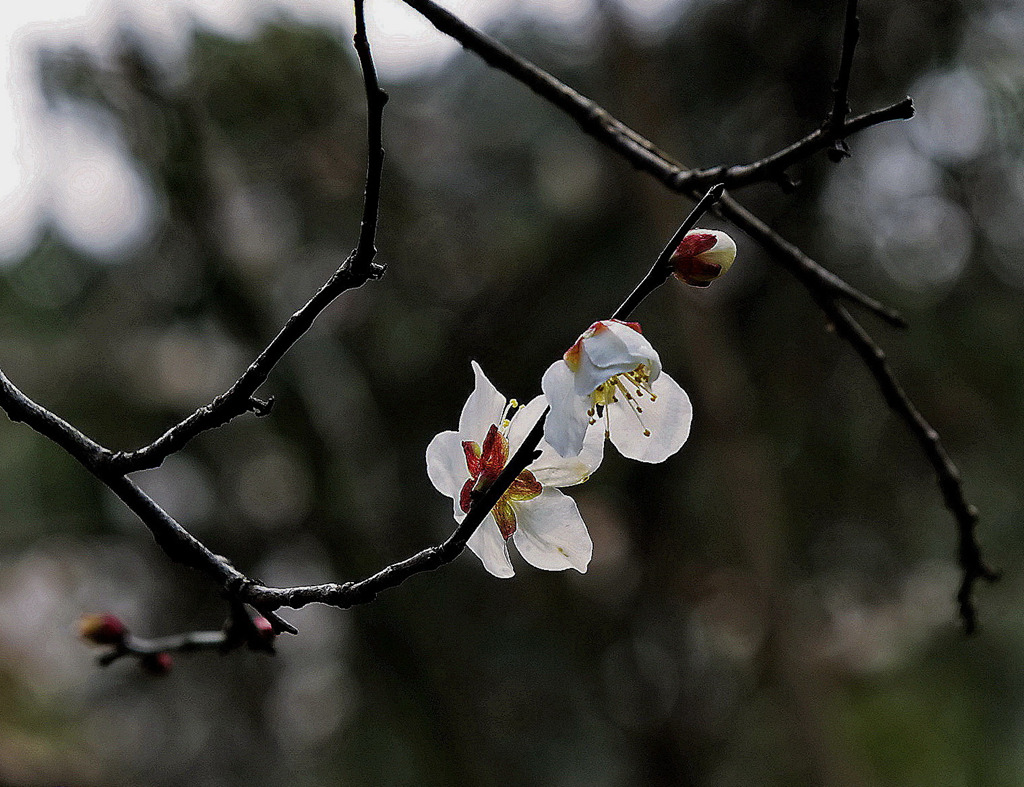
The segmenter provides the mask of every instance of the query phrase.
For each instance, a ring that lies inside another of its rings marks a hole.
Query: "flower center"
[[[503,414],[500,427],[492,423],[483,442],[482,446],[474,441],[462,441],[463,448],[470,477],[463,486],[460,497],[460,507],[465,512],[469,512],[476,497],[480,496],[498,478],[508,461],[509,447],[507,436],[511,421],[505,416],[518,405],[513,399]],[[498,500],[491,512],[504,539],[508,538],[516,531],[516,519],[513,503],[533,499],[541,494],[543,488],[530,470],[523,470]]]
[[[590,426],[603,417],[605,424],[605,437],[610,435],[610,418],[609,405],[624,400],[641,425],[643,436],[648,437],[652,434],[644,424],[642,415],[643,411],[641,400],[646,396],[653,402],[657,399],[650,386],[650,369],[642,363],[632,371],[613,376],[596,388],[591,395],[593,405],[587,410]]]

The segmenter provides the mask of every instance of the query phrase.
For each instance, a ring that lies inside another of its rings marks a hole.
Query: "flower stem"
[[[671,273],[670,259],[673,253],[688,231],[692,230],[705,213],[720,199],[724,191],[724,184],[719,183],[712,186],[697,203],[669,241],[649,271],[633,291],[613,314],[612,319],[625,320],[643,300],[668,279]]]

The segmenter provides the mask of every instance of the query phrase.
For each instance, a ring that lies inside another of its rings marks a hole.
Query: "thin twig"
[[[204,651],[213,651],[224,652],[228,639],[225,630],[216,631],[194,631],[181,634],[149,639],[133,636],[127,637],[124,642],[117,647],[99,656],[98,663],[102,666],[107,666],[125,657],[141,658],[174,652],[181,653]]]
[[[702,216],[722,197],[725,188],[721,183],[711,187],[708,191],[696,204],[688,216],[678,228],[646,275],[633,291],[613,314],[612,319],[625,320],[639,304],[671,275],[672,269],[670,262],[672,255],[681,242],[686,233],[693,229]]]
[[[122,639],[111,644],[111,649],[99,656],[98,663],[104,667],[124,657],[134,657],[146,664],[147,658],[174,653],[190,653],[204,651],[215,651],[220,654],[227,654],[245,645],[251,650],[274,654],[275,631],[267,626],[268,620],[259,621],[263,625],[257,625],[257,621],[250,617],[242,602],[231,599],[232,614],[220,630],[192,631],[155,638],[142,638],[125,630]]]
[[[366,30],[364,8],[364,0],[355,0],[355,12],[356,26],[353,42],[361,67],[367,104],[367,167],[365,183],[363,213],[358,241],[352,265],[356,272],[368,279],[378,277],[384,273],[384,266],[374,267],[373,262],[376,253],[375,238],[378,222],[381,183],[385,153],[382,140],[383,126],[383,112],[388,99],[387,93],[380,88]]]
[[[835,142],[841,142],[837,136],[849,136],[856,132],[892,120],[913,118],[914,106],[911,98],[907,97],[900,101],[887,107],[868,112],[845,121],[837,128],[823,127],[815,130],[791,145],[768,156],[747,164],[714,167],[680,172],[674,185],[678,189],[705,187],[709,183],[721,182],[733,189],[759,182],[775,180],[785,173],[787,168]]]
[[[830,160],[837,163],[851,154],[843,138],[843,130],[846,118],[850,111],[849,98],[849,89],[855,51],[859,35],[859,20],[857,14],[857,0],[848,0],[846,10],[842,48],[838,75],[833,88],[833,108],[824,125],[833,140],[827,154]]]
[[[319,315],[342,293],[383,275],[385,268],[374,262],[384,155],[382,144],[383,111],[388,97],[379,85],[366,33],[362,0],[356,0],[356,30],[353,40],[362,70],[367,104],[367,167],[362,218],[356,247],[341,266],[307,303],[291,316],[282,329],[228,390],[171,428],[150,444],[134,451],[113,453],[107,460],[113,470],[124,473],[157,467],[169,455],[179,450],[200,433],[222,426],[247,411],[266,414],[269,403],[254,399],[254,394],[282,358],[312,325]]]
[[[987,565],[982,556],[976,533],[978,511],[965,497],[960,471],[951,460],[936,431],[925,419],[896,379],[887,361],[885,353],[844,306],[831,299],[821,298],[818,303],[828,316],[837,333],[851,345],[870,370],[890,409],[902,419],[921,447],[933,468],[946,507],[954,515],[958,528],[958,561],[963,573],[961,586],[957,596],[959,608],[965,631],[969,634],[975,631],[977,618],[972,592],[975,583],[979,578],[991,582],[999,579],[999,573]]]

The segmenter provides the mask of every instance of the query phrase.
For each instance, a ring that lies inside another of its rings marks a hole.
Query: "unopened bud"
[[[85,616],[79,621],[78,627],[79,635],[88,642],[99,645],[119,645],[123,644],[128,629],[117,616],[110,614],[94,614]]]
[[[687,233],[672,255],[673,274],[682,281],[693,286],[705,287],[729,270],[736,256],[736,245],[729,235],[718,230],[695,229]]]
[[[276,633],[272,625],[269,620],[261,615],[258,615],[253,618],[252,623],[255,630],[256,638],[256,642],[250,643],[250,647],[257,649],[273,652],[273,643],[276,637]]]
[[[140,666],[148,673],[155,676],[163,676],[169,673],[173,665],[173,660],[170,654],[166,652],[144,654],[140,659]]]

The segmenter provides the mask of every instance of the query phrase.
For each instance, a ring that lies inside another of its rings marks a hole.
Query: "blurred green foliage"
[[[145,635],[219,625],[225,609],[207,581],[168,562],[118,502],[42,436],[0,421],[0,784],[295,785],[1023,785],[1021,559],[1023,234],[1000,231],[1024,200],[1016,103],[1024,82],[1019,43],[1004,31],[1024,22],[1020,8],[977,2],[915,0],[897,5],[866,2],[851,96],[857,112],[939,84],[917,121],[932,131],[914,138],[910,123],[868,131],[851,141],[855,158],[836,167],[820,156],[792,173],[803,183],[793,196],[759,185],[741,197],[788,237],[867,291],[903,309],[913,328],[903,335],[871,323],[911,395],[944,437],[982,514],[982,542],[1007,579],[978,593],[983,631],[967,642],[955,626],[955,531],[924,460],[848,348],[832,337],[806,293],[743,237],[735,270],[706,292],[665,286],[636,315],[695,404],[694,435],[681,453],[661,466],[642,467],[611,454],[593,481],[573,492],[596,541],[591,571],[551,575],[523,565],[511,582],[487,576],[472,554],[349,612],[310,608],[290,615],[302,634],[281,641],[278,656],[180,657],[170,677],[155,682],[121,664],[101,673],[69,632],[79,613],[112,610]],[[384,197],[378,245],[389,274],[335,303],[264,386],[277,400],[270,418],[244,417],[198,440],[139,481],[172,514],[244,571],[274,585],[358,578],[445,536],[451,505],[428,484],[422,454],[432,435],[456,424],[476,358],[503,393],[525,399],[538,393],[541,371],[593,320],[609,314],[643,272],[689,206],[603,150],[523,88],[462,52],[440,68],[388,84]],[[150,191],[155,217],[145,243],[116,259],[93,258],[55,228],[0,274],[0,365],[20,387],[108,447],[137,448],[227,387],[284,321],[345,258],[357,235],[364,169],[363,103],[355,56],[338,33],[279,19],[244,41],[197,29],[180,61],[169,61],[137,32],[103,56],[68,47],[39,52],[41,83],[50,105],[90,114],[122,142]],[[615,2],[598,3],[576,37],[524,18],[503,28],[501,37],[690,165],[744,161],[769,153],[815,127],[828,108],[841,31],[842,5],[793,0],[684,3],[657,29],[635,27]],[[913,267],[907,239],[944,257],[944,278]],[[975,83],[986,98],[967,118],[941,114]],[[970,149],[957,130],[981,121],[983,141]]]

